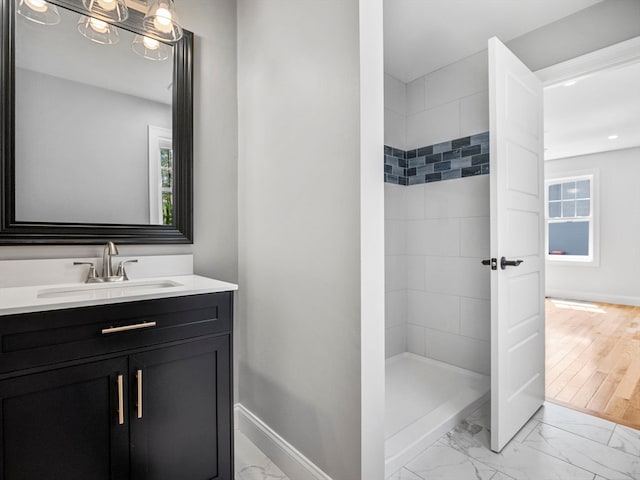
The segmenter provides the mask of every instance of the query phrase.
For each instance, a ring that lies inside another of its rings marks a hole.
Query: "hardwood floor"
[[[640,307],[553,299],[546,299],[546,396],[549,401],[636,428],[640,428]]]

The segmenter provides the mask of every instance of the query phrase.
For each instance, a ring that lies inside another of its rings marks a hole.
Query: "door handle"
[[[492,259],[488,259],[482,260],[482,264],[491,267],[491,270],[497,270],[497,259],[495,258],[490,258]]]
[[[505,270],[507,266],[519,266],[522,262],[523,264],[523,260],[508,260],[504,257],[501,257],[500,263],[501,269]]]

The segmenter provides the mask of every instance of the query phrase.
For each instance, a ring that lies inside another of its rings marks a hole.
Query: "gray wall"
[[[358,0],[239,0],[239,230],[240,234],[239,273],[241,288],[238,294],[242,337],[239,347],[239,401],[335,480],[360,479],[361,427],[360,409],[361,355],[360,199],[359,24]]]
[[[533,71],[538,70],[635,37],[640,35],[640,0],[606,0],[590,7],[526,34],[507,43],[508,47]]]
[[[236,0],[182,0],[177,7],[183,26],[195,33],[195,52],[194,201],[195,236],[193,245],[173,246],[142,245],[120,247],[122,255],[194,253],[196,273],[228,281],[237,281],[237,101],[236,48]],[[41,258],[53,258],[97,255],[101,253],[100,246],[0,246],[0,259]]]
[[[16,69],[16,219],[24,221],[83,222],[149,224],[149,191],[148,124],[171,129],[172,117],[170,105],[160,103],[28,70]]]

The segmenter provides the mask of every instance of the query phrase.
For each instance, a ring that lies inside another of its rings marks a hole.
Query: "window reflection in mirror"
[[[60,22],[54,25],[41,25],[16,14],[15,29],[15,199],[16,221],[28,222],[98,223],[111,224],[171,224],[173,195],[172,106],[173,47],[151,42],[122,28],[109,26],[117,32],[117,40],[109,44],[99,43],[81,34],[82,29],[94,29],[104,37],[105,25],[93,25],[80,15],[59,7]]]

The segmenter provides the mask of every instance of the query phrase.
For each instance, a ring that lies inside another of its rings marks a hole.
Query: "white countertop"
[[[174,275],[142,278],[138,278],[129,281],[99,284],[71,283],[21,286],[4,288],[0,288],[0,316],[4,316],[14,314],[118,303],[163,298],[230,291],[238,290],[238,285],[197,275]]]

